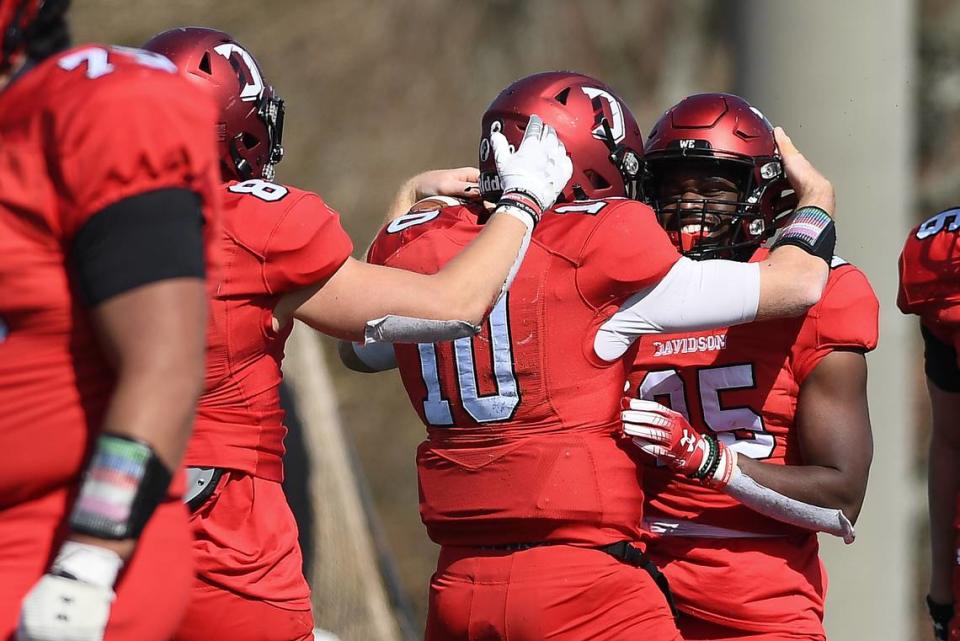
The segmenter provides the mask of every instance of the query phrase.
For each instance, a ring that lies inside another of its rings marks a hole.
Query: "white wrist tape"
[[[818,532],[824,532],[842,538],[846,544],[853,543],[855,536],[854,527],[841,510],[825,508],[808,504],[786,496],[758,483],[740,469],[735,468],[729,483],[721,490],[753,510],[770,518],[802,528]]]
[[[509,216],[518,220],[526,226],[528,231],[528,236],[533,231],[536,221],[530,213],[522,209],[503,204],[498,206],[491,217],[501,214]]]
[[[108,589],[112,589],[118,574],[124,563],[121,557],[113,551],[104,547],[67,540],[62,545],[50,569],[51,574],[67,575],[79,581]]]

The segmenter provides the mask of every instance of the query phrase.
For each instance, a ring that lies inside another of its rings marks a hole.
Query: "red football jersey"
[[[199,402],[196,422],[185,460],[188,466],[231,468],[273,481],[282,481],[283,440],[286,433],[279,395],[284,344],[292,329],[292,322],[278,331],[272,329],[273,308],[284,294],[330,278],[350,256],[353,246],[336,213],[316,194],[258,179],[227,183],[223,196],[222,229],[215,243],[223,261],[211,308],[205,392]]]
[[[620,402],[632,354],[611,363],[593,353],[597,330],[627,297],[658,282],[680,258],[648,207],[630,199],[611,199],[562,205],[548,212],[535,230],[527,254],[508,295],[491,312],[480,336],[445,343],[396,345],[397,363],[410,400],[428,428],[429,439],[417,450],[422,518],[433,541],[451,545],[486,545],[555,540],[593,545],[638,537],[642,503],[634,449],[618,437]],[[428,273],[436,272],[479,233],[477,206],[446,206],[429,201],[383,228],[368,253],[370,262]]]
[[[856,268],[836,259],[821,301],[803,317],[762,321],[725,329],[643,338],[629,380],[629,395],[665,404],[684,414],[698,431],[712,433],[737,452],[773,464],[803,465],[794,424],[800,387],[823,357],[835,349],[872,350],[877,344],[879,303],[865,276]],[[685,527],[723,528],[729,537],[721,540],[676,535],[654,538],[649,550],[667,573],[680,608],[716,622],[761,631],[784,626],[819,625],[825,581],[817,560],[815,535],[758,514],[726,495],[680,476],[645,457],[646,520],[654,531]],[[766,250],[760,250],[754,260],[766,257]]]
[[[912,230],[907,239],[900,257],[900,284],[897,302],[902,313],[918,315],[926,327],[941,340],[956,347],[960,359],[960,232],[960,208],[953,208],[939,213]]]
[[[98,347],[86,313],[72,289],[69,257],[74,236],[89,218],[107,206],[132,195],[163,188],[185,187],[201,195],[210,234],[217,226],[218,159],[211,134],[217,116],[214,102],[180,75],[166,58],[142,51],[85,45],[53,57],[23,74],[0,94],[0,283],[0,451],[11,453],[0,467],[0,507],[15,503],[71,481],[80,472],[91,434],[97,432],[113,383],[113,375]]]

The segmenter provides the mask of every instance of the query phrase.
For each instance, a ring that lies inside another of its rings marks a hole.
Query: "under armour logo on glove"
[[[655,402],[631,398],[627,408],[621,414],[624,433],[632,438],[634,443],[643,451],[656,458],[658,462],[688,476],[702,481],[709,486],[719,488],[728,482],[736,462],[736,455],[711,435],[702,435],[692,428],[686,418],[681,414]]]

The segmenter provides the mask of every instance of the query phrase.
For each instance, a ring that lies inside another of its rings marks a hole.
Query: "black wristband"
[[[717,442],[708,435],[701,437],[706,441],[708,448],[708,452],[706,457],[706,461],[697,471],[690,474],[691,478],[702,480],[708,477],[710,473],[709,471],[711,467],[716,471],[716,466],[719,462],[718,449]]]
[[[701,478],[704,479],[709,479],[713,477],[718,468],[721,461],[721,457],[720,453],[721,449],[718,440],[713,435],[703,435],[712,445],[713,458]]]
[[[538,223],[543,210],[538,201],[530,195],[525,192],[517,190],[512,190],[504,193],[497,203],[497,207],[512,207],[527,214],[530,217],[533,227]]]
[[[810,254],[818,257],[825,261],[827,265],[831,265],[837,240],[834,221],[826,211],[818,207],[808,206],[796,210],[781,229],[771,249],[786,245],[797,246]]]
[[[151,515],[165,496],[172,477],[171,472],[157,456],[149,444],[119,434],[103,433],[98,438],[93,454],[87,466],[79,494],[70,515],[69,525],[73,531],[99,538],[119,540],[139,537]]]
[[[205,273],[202,229],[204,221],[199,197],[189,190],[172,188],[135,195],[114,203],[95,214],[83,225],[74,238],[70,251],[71,263],[74,269],[81,297],[86,305],[95,306],[114,296],[143,285],[162,280],[184,277],[203,278]]]

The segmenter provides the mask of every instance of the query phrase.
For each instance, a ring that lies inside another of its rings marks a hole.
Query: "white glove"
[[[102,547],[67,540],[61,548],[49,572],[41,577],[23,600],[20,619],[15,639],[19,641],[102,641],[115,594],[112,588],[123,562],[117,553]]]
[[[536,115],[531,115],[519,148],[513,151],[504,135],[499,130],[491,134],[491,145],[503,192],[498,209],[507,208],[518,209],[528,215],[533,225],[537,222],[541,213],[553,204],[572,175],[572,163],[554,128],[546,124]]]

